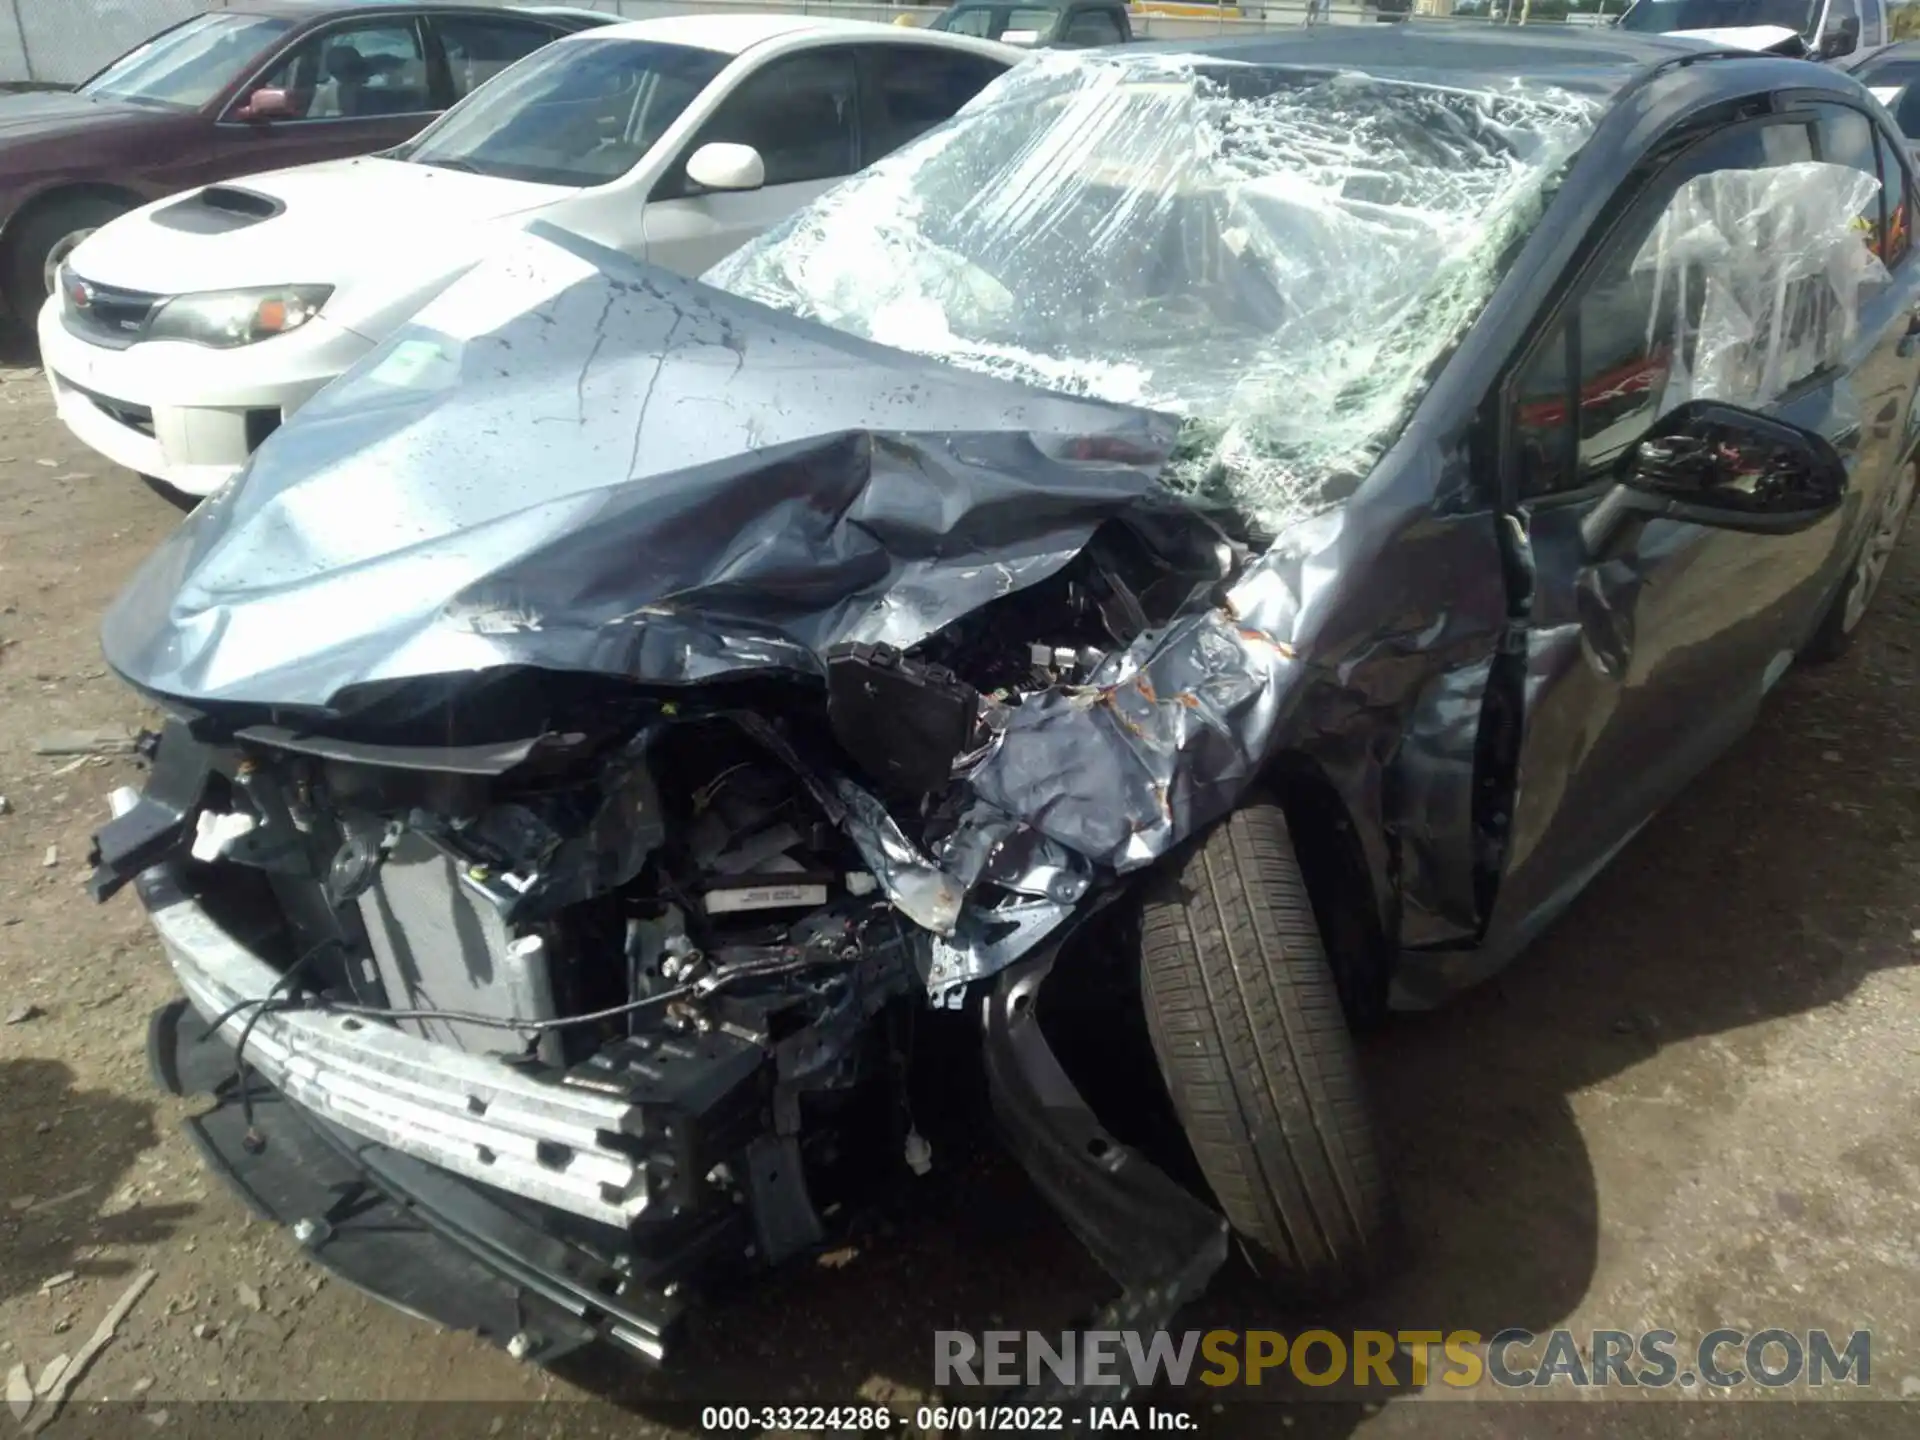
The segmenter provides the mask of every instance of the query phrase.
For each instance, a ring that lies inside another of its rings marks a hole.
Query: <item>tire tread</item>
[[[1197,1159],[1229,1220],[1248,1244],[1255,1264],[1268,1278],[1305,1297],[1328,1298],[1363,1285],[1380,1266],[1392,1209],[1351,1040],[1283,812],[1277,804],[1262,799],[1235,812],[1149,887],[1142,919],[1142,987],[1150,1034],[1174,1103]]]

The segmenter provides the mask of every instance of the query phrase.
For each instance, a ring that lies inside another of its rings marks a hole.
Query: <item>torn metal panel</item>
[[[1292,638],[1305,601],[1332,571],[1314,563],[1338,545],[1343,515],[1336,511],[1297,526],[1237,579],[1220,607],[1184,618],[1109,659],[1084,686],[1057,689],[1029,699],[1011,716],[1002,745],[971,775],[971,788],[983,801],[1102,866],[1123,872],[1142,866],[1227,809],[1260,768],[1297,655]]]
[[[844,777],[836,777],[832,788],[844,807],[841,823],[887,895],[900,910],[921,927],[938,935],[951,934],[958,921],[965,894],[963,886],[921,853],[903,833],[899,825],[875,798]]]
[[[1399,854],[1402,913],[1399,942],[1408,947],[1471,941],[1482,923],[1476,885],[1480,872],[1498,869],[1474,846],[1460,844],[1460,837],[1475,835],[1475,774],[1487,685],[1495,661],[1490,658],[1438,676],[1409,713],[1404,739],[1395,760],[1387,817]]]

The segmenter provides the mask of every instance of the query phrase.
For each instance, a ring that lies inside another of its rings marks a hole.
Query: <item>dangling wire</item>
[[[338,936],[324,939],[298,958],[263,996],[238,1002],[213,1020],[200,1038],[202,1042],[216,1035],[228,1020],[250,1007],[254,1009],[242,1029],[236,1045],[234,1075],[246,1128],[242,1143],[248,1153],[258,1154],[265,1148],[265,1140],[255,1128],[250,1083],[251,1068],[245,1061],[246,1047],[256,1023],[271,1010],[288,1008],[298,1003],[294,997],[280,998],[297,982],[307,966],[328,948],[346,943]]]

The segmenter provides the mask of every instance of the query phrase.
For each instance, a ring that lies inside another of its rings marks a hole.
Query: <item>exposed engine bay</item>
[[[199,1008],[236,1027],[235,1079],[251,1148],[275,1143],[250,1106],[251,1066],[309,1108],[397,1151],[578,1217],[607,1261],[637,1253],[693,1262],[687,1231],[749,1229],[748,1254],[775,1264],[823,1239],[812,1180],[854,1148],[888,1148],[894,1165],[925,1174],[933,1157],[914,1124],[903,1066],[915,1014],[931,1002],[956,1008],[969,985],[1066,933],[1091,877],[1034,835],[970,856],[953,845],[969,773],[995,750],[1008,718],[1034,690],[1089,685],[1108,654],[1224,576],[1230,543],[1202,545],[1184,570],[1116,522],[1053,578],[984,607],[907,652],[855,643],[828,652],[824,685],[787,681],[632,694],[570,729],[558,722],[530,744],[433,748],[315,734],[243,712],[181,717],[158,738],[154,784],[99,836],[94,889],[102,897],[171,855],[199,904],[276,974],[266,994],[200,990],[180,972]],[[409,1035],[431,1047],[405,1060],[414,1076],[457,1051],[600,1107],[590,1125],[499,1094],[487,1084],[397,1103],[387,1059],[354,1054],[344,1069],[382,1071],[378,1092],[330,1072],[338,1057],[304,1057],[295,1021]],[[647,1326],[641,1354],[657,1351],[665,1323]]]

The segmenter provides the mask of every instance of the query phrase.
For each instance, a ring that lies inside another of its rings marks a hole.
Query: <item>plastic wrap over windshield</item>
[[[1343,498],[1391,439],[1436,365],[1486,301],[1510,243],[1532,224],[1547,186],[1597,118],[1593,101],[1551,88],[1452,89],[1385,78],[1159,55],[1040,57],[998,82],[948,126],[865,172],[709,273],[712,284],[898,348],[1033,384],[1174,413],[1189,422],[1167,484],[1237,507],[1270,531]]]
[[[1879,181],[1850,166],[1808,161],[1761,170],[1731,169],[1694,177],[1683,185],[1632,262],[1637,284],[1651,291],[1648,346],[1674,356],[1657,414],[1690,399],[1712,399],[1754,407],[1763,406],[1803,379],[1839,359],[1857,332],[1861,292],[1888,277],[1872,246],[1877,220]]]

